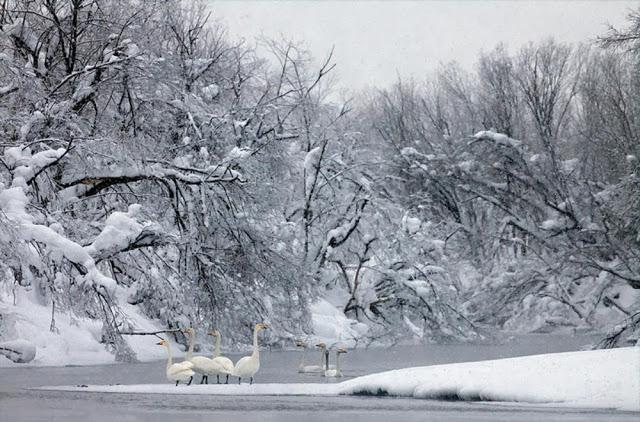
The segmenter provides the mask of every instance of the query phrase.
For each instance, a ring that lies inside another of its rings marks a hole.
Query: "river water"
[[[122,364],[76,367],[17,367],[0,369],[0,422],[27,421],[86,421],[95,422],[142,421],[256,421],[298,421],[311,422],[328,420],[357,422],[393,421],[397,420],[418,421],[638,421],[638,413],[518,405],[491,403],[452,402],[384,397],[355,397],[211,396],[70,392],[33,390],[29,388],[48,385],[107,384],[154,384],[167,382],[164,376],[165,361],[134,364]],[[406,367],[480,360],[544,353],[580,350],[593,340],[589,338],[558,335],[532,335],[518,337],[507,343],[496,345],[446,345],[402,346],[386,349],[372,349],[352,350],[342,359],[346,379],[375,372]],[[298,382],[331,382],[317,375],[296,373],[301,353],[290,351],[262,351],[261,356],[261,367],[255,382],[293,383]],[[310,353],[308,361],[315,361],[318,355]],[[232,360],[236,361],[239,355],[231,355]]]

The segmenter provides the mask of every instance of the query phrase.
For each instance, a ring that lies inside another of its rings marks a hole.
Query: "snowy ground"
[[[41,387],[46,390],[152,394],[223,395],[271,395],[320,396],[365,394],[370,395],[472,401],[512,402],[563,406],[627,410],[640,412],[640,346],[618,349],[547,354],[514,358],[400,369],[356,378],[336,384],[306,383],[296,383],[240,385],[211,385],[175,386],[166,384],[63,386]]]

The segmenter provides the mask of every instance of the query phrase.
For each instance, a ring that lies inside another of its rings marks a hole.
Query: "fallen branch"
[[[159,337],[158,334],[165,333],[169,333],[180,332],[183,330],[179,329],[168,329],[166,330],[162,330],[150,332],[119,332],[120,335],[154,335]]]

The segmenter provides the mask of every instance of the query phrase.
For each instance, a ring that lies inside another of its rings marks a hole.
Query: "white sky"
[[[335,44],[336,71],[340,86],[358,89],[370,86],[382,87],[393,83],[399,75],[421,77],[436,68],[440,63],[455,60],[468,69],[472,69],[480,49],[489,50],[499,42],[504,42],[513,50],[527,42],[539,40],[552,36],[560,41],[577,42],[592,39],[606,31],[608,22],[618,27],[625,25],[625,18],[628,11],[639,6],[639,2],[625,1],[439,1],[252,1],[209,0],[215,15],[227,24],[231,36],[243,38],[251,42],[261,35],[273,38],[282,37],[303,42],[319,62]]]

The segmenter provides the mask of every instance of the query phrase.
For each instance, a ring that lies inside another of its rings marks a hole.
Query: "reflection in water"
[[[91,422],[140,421],[194,421],[229,420],[252,421],[258,418],[263,421],[322,421],[327,419],[356,421],[421,420],[442,420],[447,421],[494,420],[534,421],[544,419],[573,421],[584,420],[636,420],[637,415],[621,412],[604,412],[481,403],[444,402],[397,398],[347,397],[236,397],[79,393],[36,391],[23,388],[48,385],[166,383],[163,361],[145,363],[79,367],[48,368],[26,367],[0,369],[0,421],[43,420],[86,421],[89,414]],[[518,356],[530,354],[579,350],[593,341],[584,337],[539,335],[522,337],[502,345],[437,345],[396,347],[389,349],[354,350],[345,355],[343,365],[345,378],[397,368]],[[256,378],[256,382],[336,382],[314,374],[301,374],[297,372],[300,353],[295,351],[275,352],[264,351],[261,355],[261,369]],[[229,356],[235,360],[240,356]]]

